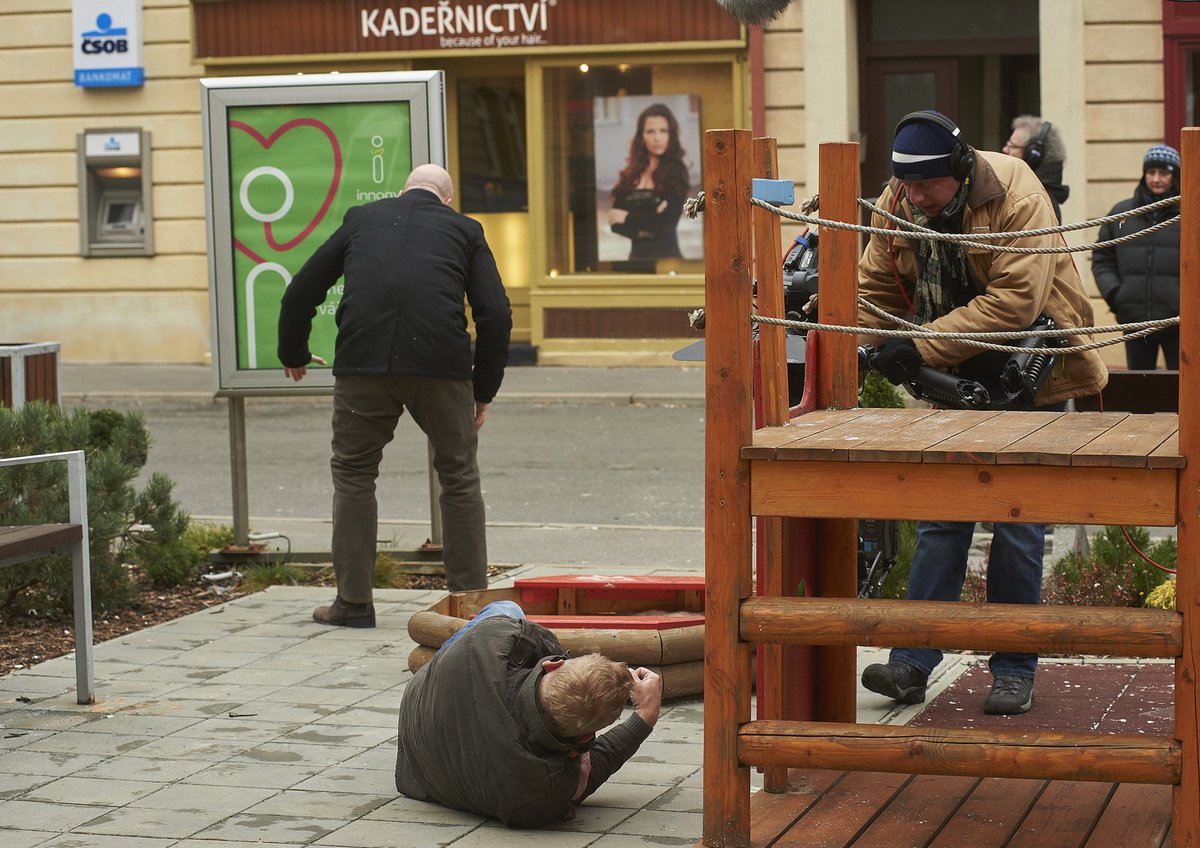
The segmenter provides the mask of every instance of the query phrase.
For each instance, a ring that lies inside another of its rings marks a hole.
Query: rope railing
[[[1131,234],[1107,241],[1075,246],[1067,245],[1040,247],[1023,247],[989,244],[979,238],[1012,240],[1066,231],[1059,227],[1034,230],[997,233],[964,234],[942,233],[919,226],[860,199],[858,204],[905,227],[904,231],[832,220],[786,210],[752,196],[751,203],[785,219],[805,224],[887,237],[901,236],[921,240],[954,242],[962,245],[999,253],[1030,254],[1053,254],[1082,252],[1119,245],[1159,231],[1179,222],[1178,215]],[[1178,198],[1169,198],[1174,202],[1178,203]]]
[[[1094,327],[957,333],[932,331],[885,312],[860,296],[858,303],[869,312],[899,325],[899,329],[824,324],[800,320],[765,317],[752,313],[751,318],[755,323],[777,325],[790,329],[885,337],[942,339],[998,352],[1062,355],[1097,349],[1150,335],[1180,322],[1179,317]],[[805,213],[819,209],[818,197],[814,196],[802,204],[803,213],[792,212],[757,198],[750,198],[751,203],[783,218],[805,224],[887,237],[902,236],[919,240],[952,242],[993,252],[1033,254],[1073,253],[1110,247],[1158,232],[1181,221],[1177,215],[1132,234],[1107,241],[1075,246],[1037,247],[1032,248],[987,244],[992,241],[1037,237],[1086,229],[1135,217],[1180,203],[1180,196],[1166,198],[1123,212],[1075,223],[1021,231],[961,234],[939,232],[923,227],[881,208],[864,198],[857,198],[859,206],[901,227],[903,231],[821,218]],[[1124,335],[1078,345],[1052,348],[1020,347],[996,344],[992,340],[1080,336],[1120,332]],[[684,214],[694,219],[704,208],[704,192],[684,202]],[[698,310],[699,315],[693,316],[693,326],[703,326],[702,310]]]
[[[1041,330],[965,333],[930,331],[889,315],[884,316],[909,326],[902,329],[893,329],[829,324],[768,317],[752,313],[751,320],[756,323],[783,326],[790,329],[813,330],[844,334],[865,335],[888,338],[918,338],[948,340],[979,349],[1011,353],[1063,355],[1097,349],[1150,335],[1166,327],[1179,325],[1177,317],[1134,324],[1092,328],[1060,328],[1053,330]],[[1103,339],[1079,345],[1056,347],[1021,347],[997,344],[986,340],[997,338],[1017,339],[1021,338],[1081,336],[1099,332],[1114,332],[1131,327],[1135,328],[1118,337]],[[868,308],[872,311],[878,308],[868,304]],[[868,303],[860,298],[860,303]]]

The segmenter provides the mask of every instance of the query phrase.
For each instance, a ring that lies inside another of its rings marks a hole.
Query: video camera
[[[922,365],[915,380],[902,384],[912,397],[945,408],[975,410],[1010,410],[1034,408],[1036,396],[1047,380],[1057,358],[1055,354],[985,351],[945,371]],[[1066,347],[1067,339],[1059,337],[1028,337],[1005,343],[1009,346],[1025,348]],[[877,348],[859,347],[860,368],[872,369]],[[1057,329],[1053,319],[1044,314],[1036,320],[1030,330]]]

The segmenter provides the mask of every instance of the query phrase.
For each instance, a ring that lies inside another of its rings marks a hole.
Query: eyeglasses
[[[1009,139],[1005,144],[1002,149],[1006,151],[1012,149],[1024,149],[1026,145],[1017,143]]]

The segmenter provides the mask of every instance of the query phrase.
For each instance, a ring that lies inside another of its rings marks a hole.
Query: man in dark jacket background
[[[383,451],[405,409],[430,440],[440,485],[445,568],[450,591],[487,588],[487,563],[484,505],[477,462],[477,434],[504,376],[511,330],[511,308],[481,224],[449,208],[453,190],[450,175],[439,165],[425,164],[413,169],[401,195],[349,209],[339,229],[307,260],[285,291],[280,312],[278,354],[288,378],[302,380],[310,363],[324,364],[307,347],[312,321],[330,288],[344,275],[344,290],[336,315],[338,329],[332,368],[335,378],[331,469],[334,487],[332,553],[337,582],[337,599],[312,613],[317,622],[355,627],[375,626],[372,592],[377,523],[375,483]],[[473,358],[463,298],[469,303],[476,333]]]
[[[1176,223],[1164,229],[1115,246],[1094,250],[1092,256],[1092,270],[1098,288],[1119,323],[1131,323],[1179,316],[1180,309],[1180,226]],[[1132,197],[1113,205],[1110,216],[1180,194],[1180,157],[1179,152],[1164,143],[1150,147],[1143,160],[1143,176]],[[1127,367],[1136,370],[1154,370],[1161,348],[1167,369],[1178,369],[1179,331],[1177,326],[1163,329],[1148,336],[1125,341]],[[1098,241],[1106,241],[1136,233],[1179,214],[1176,205],[1101,226]]]
[[[526,619],[520,608],[509,601],[486,606],[469,624],[449,639],[406,686],[399,712],[395,781],[398,791],[409,797],[500,819],[507,827],[537,827],[573,818],[575,806],[593,793],[632,756],[650,733],[660,714],[662,692],[660,676],[642,667],[634,670],[596,654],[568,659],[554,633]],[[615,721],[630,698],[635,708],[626,720],[598,738],[595,733]]]

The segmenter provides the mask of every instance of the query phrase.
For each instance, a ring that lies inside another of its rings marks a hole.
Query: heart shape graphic
[[[340,182],[343,166],[342,153],[336,136],[330,127],[321,121],[311,118],[298,118],[287,121],[266,137],[251,125],[237,120],[229,120],[228,127],[245,132],[253,138],[265,149],[269,149],[286,133],[298,127],[306,126],[316,129],[324,134],[330,142],[333,155],[333,171],[330,185],[323,202],[312,220],[293,239],[280,243],[274,238],[271,220],[264,222],[264,232],[267,243],[276,251],[287,251],[302,243],[322,221],[331,206]],[[261,261],[253,252],[235,240],[235,247],[257,261]]]

